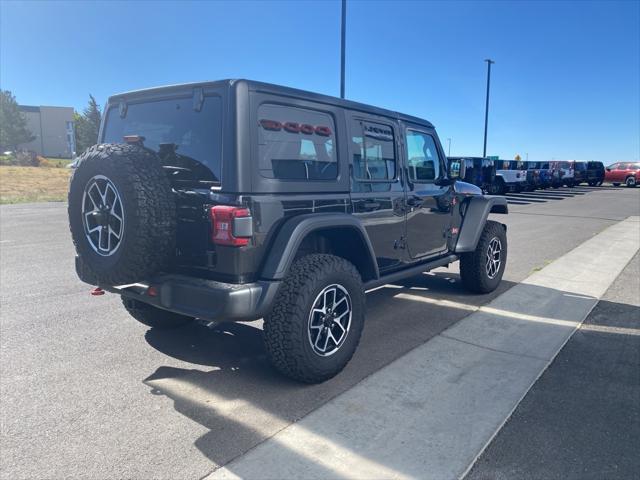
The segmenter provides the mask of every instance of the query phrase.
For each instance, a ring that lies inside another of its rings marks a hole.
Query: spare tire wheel
[[[91,147],[81,156],[71,179],[68,197],[68,213],[72,238],[83,268],[101,285],[119,285],[138,282],[147,279],[167,267],[175,249],[176,209],[170,183],[155,153],[139,145],[123,144],[104,144]]]

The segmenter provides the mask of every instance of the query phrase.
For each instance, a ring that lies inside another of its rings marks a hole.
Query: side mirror
[[[448,164],[448,178],[453,181],[459,179],[464,178],[466,173],[466,168],[464,160],[450,160]]]

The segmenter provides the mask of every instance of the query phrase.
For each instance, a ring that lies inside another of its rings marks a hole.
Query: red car
[[[606,168],[605,177],[605,181],[612,183],[614,186],[618,186],[624,182],[629,187],[635,187],[640,179],[640,162],[619,162],[611,165]]]

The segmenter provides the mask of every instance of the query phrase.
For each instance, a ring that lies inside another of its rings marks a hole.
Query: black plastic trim
[[[327,213],[325,214],[308,214],[295,216],[286,222],[281,228],[273,243],[269,249],[269,253],[261,272],[261,278],[265,279],[276,280],[282,279],[286,274],[294,259],[298,249],[306,236],[311,232],[323,229],[339,227],[346,227],[351,228],[358,232],[363,245],[367,252],[376,280],[379,276],[379,273],[375,255],[369,238],[360,220],[352,215],[337,213]]]
[[[147,285],[155,287],[158,293],[156,297],[148,296],[146,287],[137,285],[121,288],[103,285],[103,289],[129,298],[133,298],[163,309],[189,316],[212,321],[245,321],[256,320],[263,317],[269,312],[279,286],[280,281],[261,281],[243,284],[233,284],[202,279],[181,275],[167,275],[152,279]]]
[[[448,255],[444,257],[422,263],[412,267],[406,268],[400,270],[383,276],[379,278],[365,283],[365,289],[372,289],[388,283],[411,277],[436,268],[448,265],[458,260],[458,255]]]
[[[463,219],[455,249],[456,253],[470,252],[475,250],[485,225],[489,213],[508,214],[508,206],[506,198],[501,196],[475,196],[470,198]]]

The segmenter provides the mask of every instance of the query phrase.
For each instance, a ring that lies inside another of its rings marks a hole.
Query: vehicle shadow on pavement
[[[504,280],[496,291],[486,295],[475,295],[464,291],[457,273],[439,271],[422,274],[367,293],[367,316],[365,329],[358,350],[347,368],[336,377],[320,385],[304,385],[285,378],[269,365],[262,342],[262,322],[244,323],[221,323],[211,328],[197,323],[175,330],[147,330],[146,340],[153,348],[176,359],[193,364],[194,368],[160,367],[143,381],[152,389],[151,394],[165,395],[173,400],[175,410],[210,430],[195,441],[196,447],[217,465],[223,465],[291,423],[298,420],[376,371],[438,334],[514,285]],[[399,298],[401,292],[425,299],[426,303]],[[454,302],[467,308],[454,307]]]

